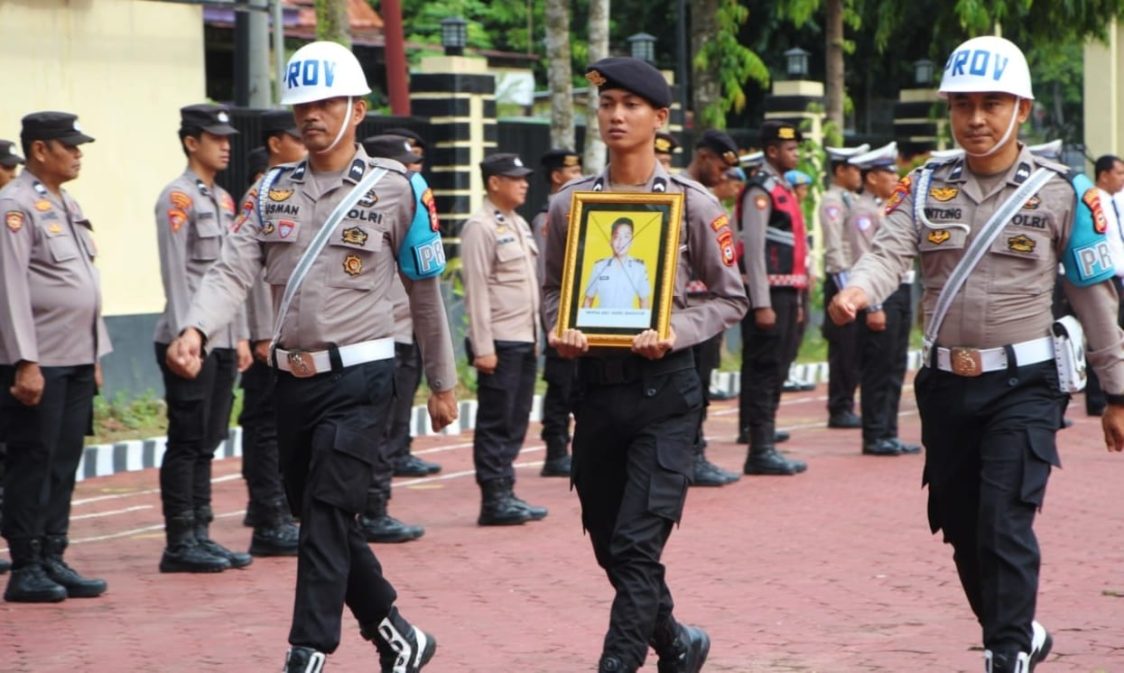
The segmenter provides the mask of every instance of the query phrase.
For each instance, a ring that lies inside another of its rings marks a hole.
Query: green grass
[[[99,396],[94,399],[93,435],[86,438],[86,445],[113,443],[130,440],[148,438],[166,435],[167,429],[166,404],[164,399],[157,397],[151,389],[139,396],[131,398],[122,391],[110,399]],[[243,404],[243,392],[241,388],[235,388],[230,424],[236,426]]]

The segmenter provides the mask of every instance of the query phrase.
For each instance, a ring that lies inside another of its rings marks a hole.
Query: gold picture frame
[[[667,338],[678,263],[684,196],[680,193],[577,192],[572,194],[557,326],[558,334],[567,329],[579,329],[585,334],[591,346],[629,348],[636,333],[655,328],[661,338]]]

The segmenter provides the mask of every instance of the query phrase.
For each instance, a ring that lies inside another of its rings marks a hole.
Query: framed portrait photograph
[[[647,329],[655,329],[663,339],[667,337],[678,256],[683,196],[679,193],[574,192],[572,197],[559,308],[558,330],[579,329],[585,334],[591,346],[630,347],[634,336]]]

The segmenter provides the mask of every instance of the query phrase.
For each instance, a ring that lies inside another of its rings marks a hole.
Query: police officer
[[[1108,450],[1124,450],[1124,335],[1116,323],[1116,301],[1100,203],[1087,177],[1070,175],[1066,166],[1034,156],[1017,141],[1017,128],[1031,113],[1033,94],[1026,59],[1014,43],[989,35],[963,42],[947,61],[939,90],[949,103],[950,127],[965,156],[934,162],[903,179],[886,205],[887,217],[869,252],[853,269],[847,285],[833,300],[829,313],[838,323],[854,319],[859,311],[892,295],[915,255],[920,257],[927,328],[923,367],[915,379],[926,457],[924,479],[929,487],[929,518],[932,531],[943,530],[969,603],[981,625],[987,673],[1024,673],[1043,660],[1051,647],[1048,634],[1035,620],[1040,552],[1031,524],[1042,503],[1051,467],[1059,464],[1055,436],[1060,421],[1059,382],[1072,383],[1071,368],[1055,366],[1068,360],[1068,347],[1052,344],[1050,297],[1059,261],[1066,267],[1065,292],[1085,329],[1089,363],[1098,370],[1109,402],[1102,422]]]
[[[669,175],[652,150],[655,133],[667,120],[672,92],[660,72],[643,60],[607,57],[588,67],[586,77],[599,91],[598,119],[601,136],[609,151],[609,165],[601,174],[569,183],[552,201],[548,217],[544,298],[548,320],[557,326],[560,292],[572,290],[561,288],[572,191],[597,191],[683,194],[684,204],[669,331],[666,337],[651,329],[635,335],[630,349],[590,349],[586,335],[577,329],[552,330],[548,339],[563,357],[580,357],[572,477],[582,505],[582,522],[590,537],[598,564],[604,569],[615,592],[599,667],[601,673],[637,671],[644,663],[649,645],[658,653],[660,671],[698,673],[710,649],[705,631],[677,623],[660,555],[682,512],[693,461],[693,447],[703,395],[690,350],[737,321],[748,305],[736,268],[733,236],[720,203],[701,185],[689,178]],[[710,289],[708,299],[688,306],[685,287],[693,273]]]
[[[16,177],[18,170],[18,166],[25,163],[24,159],[14,152],[14,143],[11,141],[0,139],[0,188],[2,188]]]
[[[775,449],[775,419],[783,384],[796,351],[797,324],[803,319],[801,294],[806,291],[808,280],[806,261],[807,246],[803,216],[791,187],[782,174],[796,167],[801,133],[789,123],[770,121],[763,124],[760,138],[765,150],[765,161],[760,172],[747,182],[738,204],[738,217],[744,249],[744,266],[752,309],[742,320],[743,349],[739,406],[739,426],[750,444],[743,472],[753,475],[793,475],[805,471],[807,466],[803,461],[787,459]]]
[[[703,410],[699,417],[695,440],[695,454],[691,484],[698,486],[722,486],[736,481],[741,477],[712,463],[705,456],[706,441],[703,429],[710,400],[710,381],[713,370],[719,365],[721,354],[721,345],[724,333],[720,332],[709,339],[693,347],[693,356],[703,395]],[[714,192],[726,179],[726,172],[738,167],[738,152],[736,144],[727,134],[716,130],[707,130],[698,139],[691,162],[686,169],[687,176]],[[700,279],[692,277],[692,282],[688,284],[688,305],[705,299],[708,289]]]
[[[672,169],[673,154],[681,151],[680,143],[676,139],[671,133],[662,130],[657,132],[653,143],[657,159],[664,168],[669,171]]]
[[[845,233],[845,224],[863,186],[863,178],[860,170],[850,159],[871,150],[867,143],[854,148],[824,147],[830,165],[831,185],[822,195],[819,207],[820,223],[823,239],[825,277],[823,282],[824,306],[828,306],[832,298],[846,282],[846,276],[857,257],[850,248],[849,240]],[[860,380],[860,355],[858,345],[858,327],[854,324],[839,326],[825,319],[822,328],[823,335],[828,344],[828,426],[832,428],[860,428],[860,419],[854,414],[854,394]]]
[[[911,323],[911,291],[914,272],[911,268],[903,274],[900,285],[880,306],[869,306],[859,324],[859,348],[861,360],[862,453],[866,455],[892,456],[920,452],[920,446],[903,443],[897,436],[897,420],[901,391],[907,366],[909,334]],[[882,224],[884,202],[891,197],[898,182],[897,166],[898,156],[896,141],[887,145],[850,158],[850,162],[862,171],[864,190],[852,207],[844,227],[845,243],[857,261],[870,250],[873,239]]]
[[[228,435],[236,373],[249,367],[251,360],[244,314],[241,310],[233,323],[208,335],[208,355],[201,375],[189,379],[177,374],[165,364],[165,351],[176,335],[205,273],[219,258],[236,211],[232,197],[214,181],[216,174],[227,167],[230,154],[230,136],[238,132],[230,124],[229,112],[222,106],[204,104],[182,107],[179,138],[189,163],[185,171],[162,190],[154,209],[166,306],[154,330],[155,357],[163,374],[168,421],[167,447],[159,473],[167,543],[159,565],[161,572],[214,572],[250,565],[250,554],[230,550],[210,538],[209,527],[214,515],[211,506],[211,465],[215,449]]]
[[[277,316],[271,358],[277,371],[276,398],[282,467],[288,500],[302,522],[294,613],[285,673],[321,673],[326,658],[339,644],[341,615],[345,603],[357,619],[364,637],[375,642],[383,671],[417,673],[436,650],[432,637],[407,623],[395,606],[396,594],[358,528],[357,515],[363,509],[393,389],[393,325],[387,290],[395,266],[405,282],[432,392],[428,405],[435,429],[456,419],[455,371],[449,331],[438,283],[445,264],[437,219],[423,179],[395,161],[370,159],[355,140],[356,128],[365,116],[369,90],[359,62],[346,47],[330,42],[312,42],[293,54],[284,73],[282,103],[292,106],[310,158],[294,166],[279,166],[266,175],[243,207],[220,262],[209,271],[186,316],[181,334],[168,350],[168,364],[184,376],[199,374],[204,343],[235,316],[246,292],[264,265]],[[266,203],[290,203],[296,210],[285,217],[263,213]]]
[[[546,451],[541,477],[569,477],[571,473],[571,459],[569,453],[570,435],[570,416],[573,409],[572,397],[576,372],[575,363],[570,359],[560,357],[554,348],[546,345],[543,377],[547,385],[543,399],[541,438],[544,442]],[[569,181],[582,176],[582,164],[580,155],[570,149],[552,149],[541,157],[540,163],[549,188],[549,195],[541,210],[532,218],[531,227],[535,242],[541,252],[545,245],[547,213],[551,199]],[[545,273],[545,258],[541,253],[537,257],[538,282],[540,287]],[[543,317],[543,330],[549,330],[550,326]]]
[[[389,291],[395,328],[394,333],[395,362],[394,369],[395,382],[393,400],[380,439],[381,460],[376,461],[371,485],[368,490],[367,504],[359,519],[360,528],[369,543],[403,543],[420,538],[424,533],[423,526],[407,524],[388,514],[388,503],[392,496],[391,482],[402,455],[407,461],[413,458],[409,453],[410,426],[415,392],[420,382],[420,360],[414,338],[409,298],[402,280],[392,273]],[[369,157],[390,159],[410,168],[419,164],[421,157],[413,153],[406,137],[393,135],[371,136],[362,142]],[[431,473],[426,465],[433,465],[438,472],[440,466],[415,459],[417,465],[406,468],[412,476],[423,476]]]
[[[23,158],[13,152],[14,143],[6,140],[0,140],[0,189],[15,178],[19,165],[24,163]],[[0,437],[0,522],[2,522],[3,485],[5,447]],[[0,575],[10,569],[10,562],[0,558]]]
[[[94,140],[81,131],[75,115],[62,112],[39,112],[23,117],[20,140],[28,167],[0,192],[0,215],[5,226],[0,231],[0,340],[0,434],[7,446],[2,532],[9,546],[13,569],[3,598],[11,602],[55,602],[71,597],[96,597],[106,591],[106,582],[81,576],[62,559],[68,542],[70,503],[85,435],[92,424],[93,398],[102,380],[98,360],[111,350],[101,313],[102,304],[92,225],[75,201],[60,185],[78,178],[83,154],[79,146]]]
[[[514,210],[524,203],[528,186],[527,176],[532,173],[516,154],[500,153],[486,156],[480,167],[488,195],[479,209],[465,224],[462,231],[462,266],[468,327],[466,349],[470,363],[478,370],[478,407],[473,443],[473,456],[477,482],[483,494],[478,524],[483,526],[519,524],[544,518],[548,510],[522,502],[513,492],[514,476],[513,463],[522,446],[527,429],[533,399],[540,311],[536,266],[539,252],[528,224]]]
[[[293,522],[285,498],[280,472],[274,399],[274,376],[269,361],[269,347],[273,326],[273,314],[269,286],[263,275],[259,275],[250,291],[245,310],[249,337],[252,346],[253,364],[240,375],[244,394],[239,423],[242,428],[242,472],[249,494],[246,516],[253,530],[249,552],[252,556],[296,556],[299,532]],[[255,184],[269,167],[301,161],[307,154],[291,114],[283,109],[263,112],[260,118],[264,160],[260,166],[249,168]],[[243,203],[250,197],[246,193]]]
[[[419,134],[413,130],[402,127],[395,127],[384,131],[383,134],[397,136],[405,138],[409,142],[411,153],[419,157],[416,166],[407,166],[412,170],[420,172],[423,166],[428,147],[424,138]]]
[[[793,169],[785,172],[784,177],[792,187],[797,201],[802,208],[807,198],[813,181],[810,175],[799,170]],[[803,340],[809,320],[802,320],[797,324],[796,338],[790,341],[790,352],[787,356],[790,362],[795,360]],[[815,390],[815,384],[806,382],[793,378],[791,370],[782,387],[782,392],[797,392]],[[803,292],[801,305],[804,317],[810,315],[810,292]],[[776,442],[786,441],[789,433],[777,431],[774,436]],[[814,285],[814,278],[809,264],[809,283]],[[812,244],[812,236],[808,235],[807,240],[810,248]]]

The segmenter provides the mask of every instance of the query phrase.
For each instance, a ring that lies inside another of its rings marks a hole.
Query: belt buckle
[[[982,358],[980,351],[977,349],[963,348],[952,348],[950,351],[950,362],[953,373],[959,376],[966,377],[975,377],[979,376],[983,373]]]
[[[289,351],[286,356],[290,369],[290,373],[297,378],[306,378],[314,376],[317,372],[311,353],[300,351]]]

